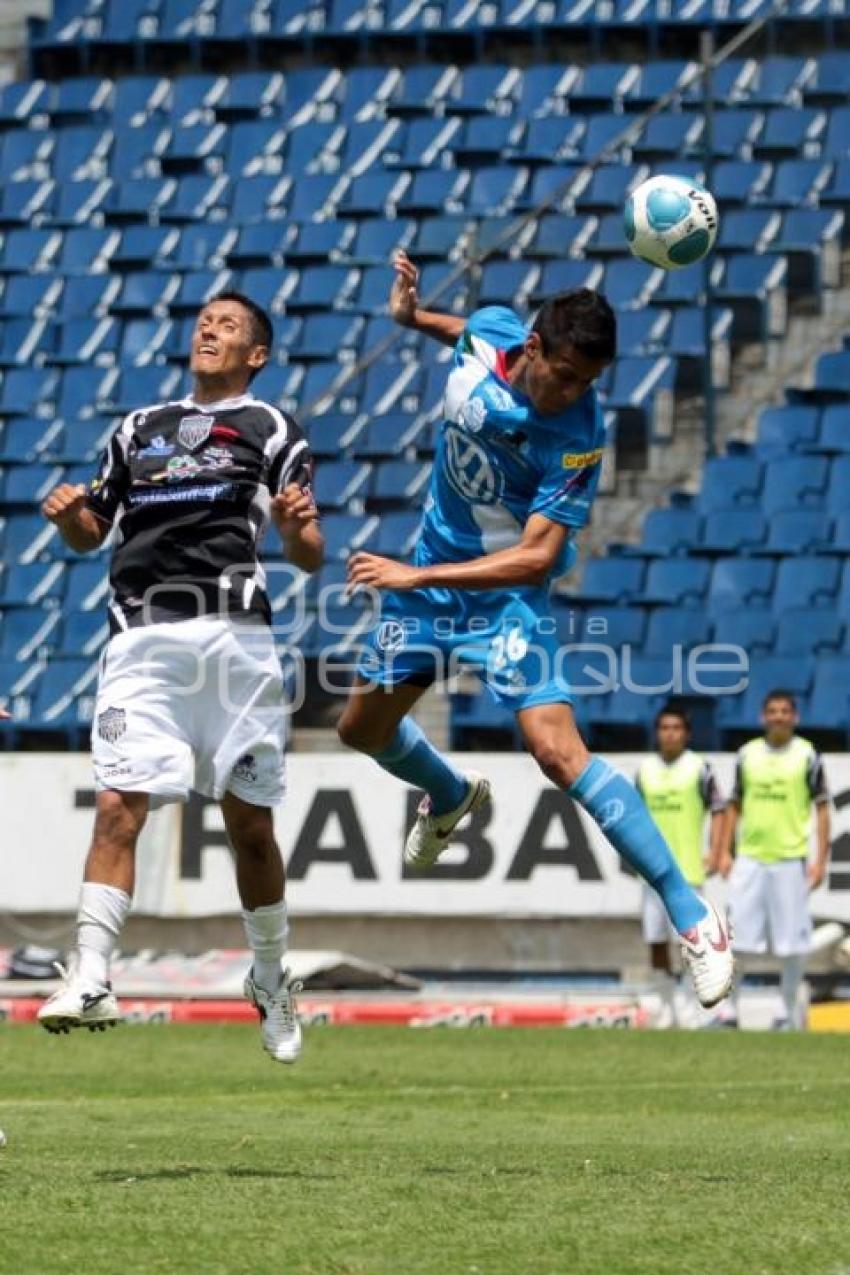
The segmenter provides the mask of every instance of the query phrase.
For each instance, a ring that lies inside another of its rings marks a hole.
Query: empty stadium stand
[[[602,386],[617,464],[636,471],[675,435],[675,401],[699,392],[705,353],[702,269],[665,274],[624,254],[619,216],[624,194],[659,165],[710,180],[723,210],[722,233],[709,267],[716,292],[711,326],[716,388],[722,392],[741,344],[781,339],[796,302],[818,312],[841,283],[841,255],[850,235],[850,55],[833,46],[847,16],[837,0],[792,0],[773,37],[793,28],[801,52],[732,57],[717,68],[712,156],[707,156],[692,37],[705,24],[722,36],[767,10],[758,0],[586,4],[575,0],[184,0],[56,0],[52,18],[31,25],[30,77],[0,89],[0,695],[10,695],[19,727],[5,736],[10,745],[31,730],[79,742],[89,719],[105,591],[105,556],[78,562],[38,516],[38,503],[56,482],[84,480],[117,419],[134,405],[182,392],[188,335],[196,308],[223,287],[242,287],[273,312],[278,334],[276,357],[254,388],[303,419],[319,463],[316,490],[326,514],[329,565],[308,587],[300,648],[311,657],[352,643],[362,628],[362,609],[340,609],[330,630],[315,608],[320,582],[339,583],[352,547],[407,554],[427,482],[448,352],[393,328],[386,313],[390,253],[402,245],[423,264],[422,292],[454,312],[509,299],[528,312],[549,291],[583,284],[603,289],[619,310],[622,355]],[[700,692],[735,685],[734,651],[717,670],[699,649],[712,642],[764,652],[758,675],[794,681],[813,729],[846,743],[850,649],[850,346],[820,357],[811,389],[789,388],[786,405],[764,409],[755,441],[707,463],[697,495],[678,493],[645,520],[642,542],[589,563],[580,595],[559,592],[566,641],[599,645],[603,623],[617,658],[616,678],[579,699],[579,718],[595,741],[609,745],[644,744],[654,708],[671,690],[693,702],[701,745],[728,744],[756,723],[758,688],[723,697]],[[452,699],[455,744],[512,739],[512,723],[485,697],[464,692]],[[580,53],[554,59],[552,50],[574,38]],[[293,589],[280,586],[275,602],[285,612]],[[824,668],[835,671],[835,694],[826,693]],[[665,93],[667,110],[642,116]],[[797,607],[812,623],[788,622]]]

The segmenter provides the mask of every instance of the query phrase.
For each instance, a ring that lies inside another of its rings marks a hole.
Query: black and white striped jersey
[[[109,608],[112,634],[138,625],[219,613],[270,620],[270,610],[257,549],[268,522],[270,499],[291,482],[310,489],[311,461],[306,440],[295,421],[279,409],[247,394],[213,404],[197,405],[191,397],[130,412],[112,436],[87,494],[87,506],[96,516],[113,526],[115,537],[110,574],[113,595]]]

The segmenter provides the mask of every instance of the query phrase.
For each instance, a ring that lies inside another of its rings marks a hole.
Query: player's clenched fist
[[[84,485],[61,484],[52,491],[42,505],[42,512],[46,518],[55,523],[60,523],[76,517],[84,507],[87,489]]]
[[[310,491],[295,484],[290,484],[270,501],[271,512],[281,531],[294,530],[318,519],[318,512]]]
[[[361,585],[387,589],[406,590],[415,588],[419,582],[418,568],[366,552],[361,551],[352,555],[348,560],[347,576],[349,585]]]

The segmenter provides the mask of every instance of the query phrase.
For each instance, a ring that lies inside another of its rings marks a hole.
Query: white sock
[[[130,896],[124,891],[107,885],[85,882],[82,887],[77,922],[78,972],[85,980],[104,985],[109,979],[109,964],[131,904]]]
[[[253,953],[253,974],[255,983],[270,994],[275,993],[280,985],[282,976],[282,960],[287,948],[288,926],[286,903],[282,900],[278,903],[260,907],[254,910],[242,909],[243,922],[247,938]]]
[[[792,955],[782,959],[781,980],[781,994],[789,1024],[794,1028],[801,1028],[805,1026],[804,1019],[804,1008],[801,995],[804,975],[805,959],[803,955]]]

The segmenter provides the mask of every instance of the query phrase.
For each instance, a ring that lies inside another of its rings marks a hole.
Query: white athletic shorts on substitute
[[[811,930],[805,860],[801,858],[771,863],[765,863],[743,856],[736,858],[729,880],[729,907],[733,933],[733,949],[743,953],[763,954],[768,951],[778,957],[808,953],[811,941]]]
[[[644,881],[643,886],[642,911],[642,927],[644,941],[648,944],[662,944],[678,937],[660,897],[660,895]],[[702,898],[703,892],[701,887],[693,887]]]
[[[127,630],[111,638],[103,652],[92,729],[92,749],[96,788],[151,793],[153,806],[186,799],[192,789],[218,801],[227,791],[254,805],[272,807],[282,800],[285,784],[286,713],[281,666],[268,627],[234,623],[220,617],[200,617],[172,623],[160,623]]]

